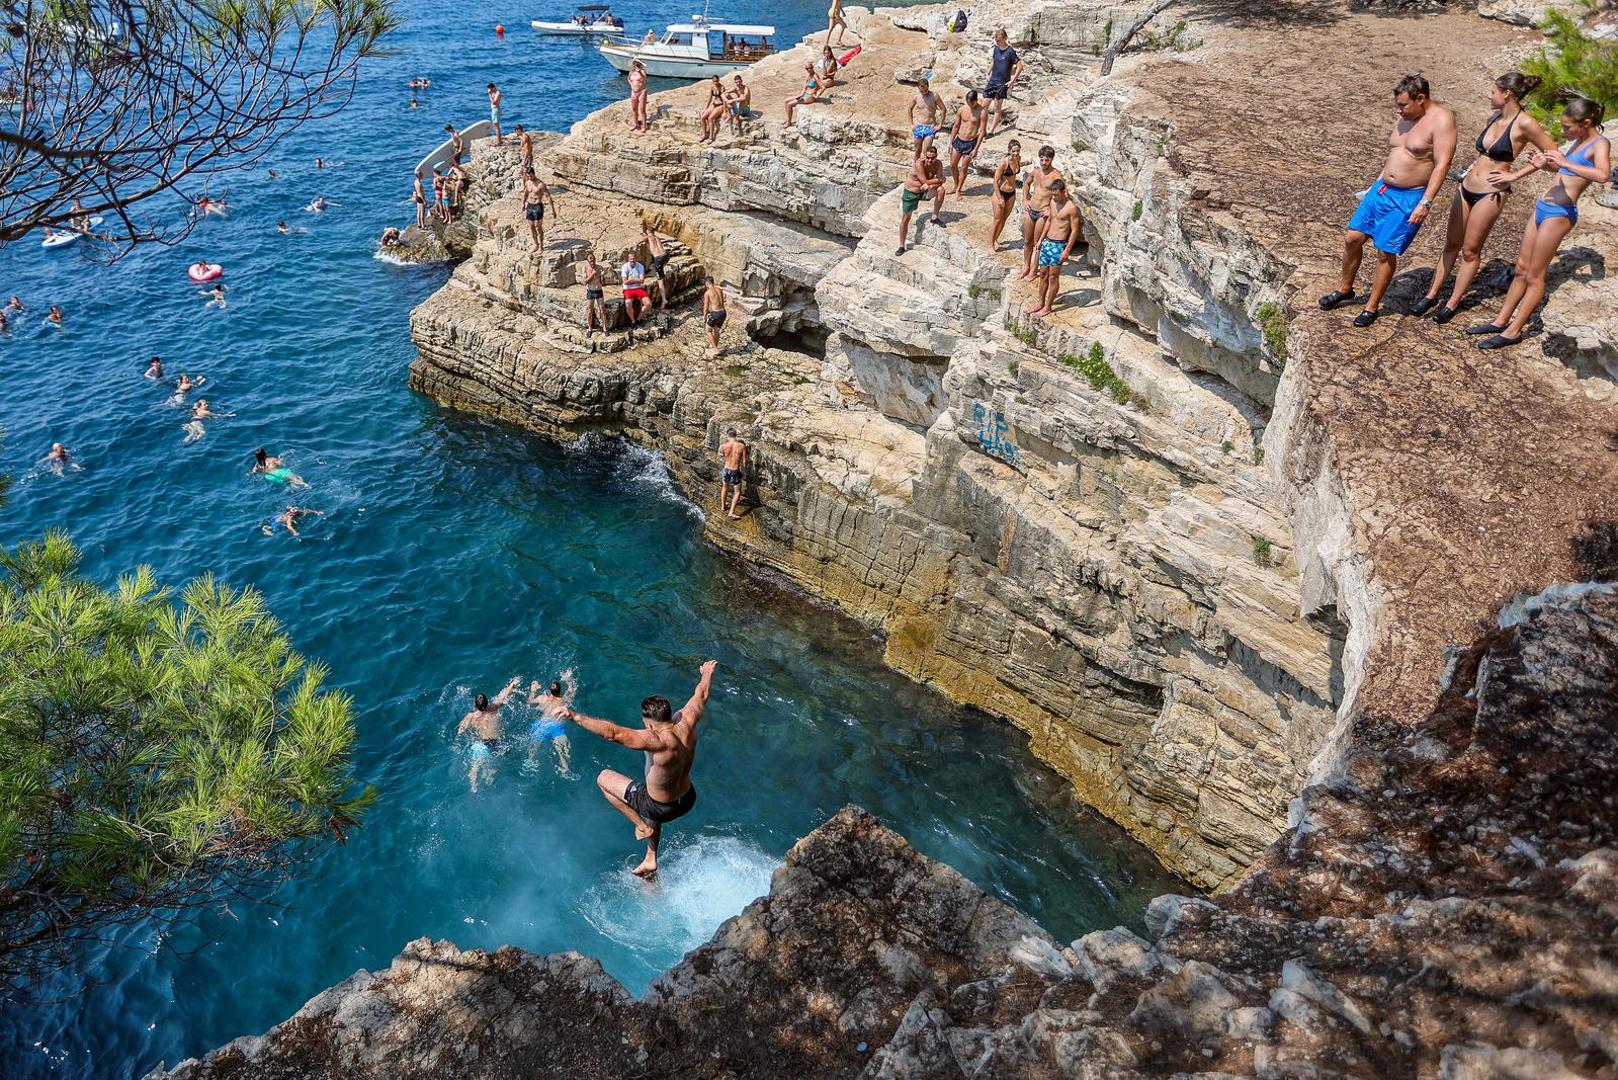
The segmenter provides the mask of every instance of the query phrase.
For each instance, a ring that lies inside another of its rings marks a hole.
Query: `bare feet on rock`
[[[1042,319],[1051,313],[1049,308],[1041,308],[1027,313],[1030,318]]]

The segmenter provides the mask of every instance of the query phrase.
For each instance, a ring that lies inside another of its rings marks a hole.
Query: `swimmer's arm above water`
[[[490,704],[493,708],[497,709],[505,705],[513,692],[520,683],[520,676],[514,676],[501,692],[492,699]]]

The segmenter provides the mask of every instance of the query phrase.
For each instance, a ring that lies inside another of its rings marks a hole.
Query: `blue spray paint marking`
[[[973,419],[977,427],[977,438],[980,448],[986,453],[1016,467],[1023,467],[1022,451],[1016,442],[1002,413],[998,410],[992,410],[981,401],[973,406]]]

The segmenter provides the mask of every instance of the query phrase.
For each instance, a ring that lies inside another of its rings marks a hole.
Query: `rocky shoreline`
[[[707,539],[880,630],[889,665],[1017,725],[1076,791],[1216,900],[1161,899],[1152,909],[1153,943],[1108,930],[1063,947],[852,809],[802,841],[765,896],[635,1002],[588,960],[415,943],[388,974],[356,976],[265,1037],[230,1046],[174,1075],[307,1076],[336,1065],[363,1075],[1026,1076],[1227,1075],[1618,1076],[1614,781],[1618,776],[1618,602],[1609,586],[1545,589],[1555,583],[1615,579],[1618,294],[1600,271],[1618,252],[1617,213],[1594,205],[1553,278],[1536,343],[1488,357],[1442,327],[1394,317],[1358,333],[1311,302],[1339,247],[1341,222],[1385,135],[1387,87],[1420,66],[1471,132],[1485,115],[1476,90],[1532,46],[1532,33],[1461,10],[1393,17],[1332,2],[1220,3],[1164,13],[1104,80],[1095,55],[1150,4],[1037,0],[975,8],[968,34],[941,29],[953,6],[852,12],[864,49],[829,102],[696,146],[700,87],[658,94],[655,131],[631,136],[623,105],[597,112],[538,155],[558,194],[546,255],[526,255],[513,152],[475,146],[472,241],[449,283],[412,313],[413,387],[556,438],[615,433],[661,451],[682,490],[709,507],[718,497],[717,442],[734,426],[756,447],[745,518],[708,514]],[[978,165],[990,169],[1009,137],[1055,146],[1084,216],[1088,258],[1050,319],[1030,321],[1018,250],[988,250],[986,173],[896,258],[897,183],[910,155],[903,109],[924,69],[948,96],[982,79],[990,30],[1005,25],[1031,73]],[[584,335],[577,267],[592,249],[609,269],[645,223],[666,237],[673,306],[635,334]],[[732,316],[726,354],[707,357],[690,301],[704,272],[725,281]],[[752,69],[755,102],[786,97],[803,47]],[[555,1007],[591,1033],[594,1058],[527,1019]],[[1480,281],[1494,294],[1521,229],[1501,219]],[[1426,286],[1419,272],[1395,281],[1395,307]],[[1428,229],[1410,266],[1435,253],[1442,230]]]

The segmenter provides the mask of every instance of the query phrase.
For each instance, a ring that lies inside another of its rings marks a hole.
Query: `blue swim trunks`
[[[913,137],[917,139],[924,139],[932,137],[936,134],[936,129],[934,126],[925,124],[916,124],[913,129]]]
[[[1065,240],[1061,241],[1046,239],[1041,242],[1038,260],[1039,267],[1054,267],[1060,265],[1061,259],[1067,245]]]
[[[1377,249],[1383,253],[1398,255],[1403,254],[1420,229],[1420,224],[1410,224],[1409,217],[1417,208],[1424,194],[1424,187],[1403,188],[1387,184],[1379,178],[1360,201],[1348,225],[1349,229],[1367,234]]]
[[[1536,200],[1534,218],[1536,225],[1543,225],[1546,220],[1553,217],[1559,217],[1568,218],[1576,227],[1579,217],[1577,206],[1565,205],[1552,202],[1544,198]]]
[[[536,741],[552,741],[565,735],[567,730],[565,722],[557,719],[547,718],[535,722],[532,726],[530,732],[532,738]]]

